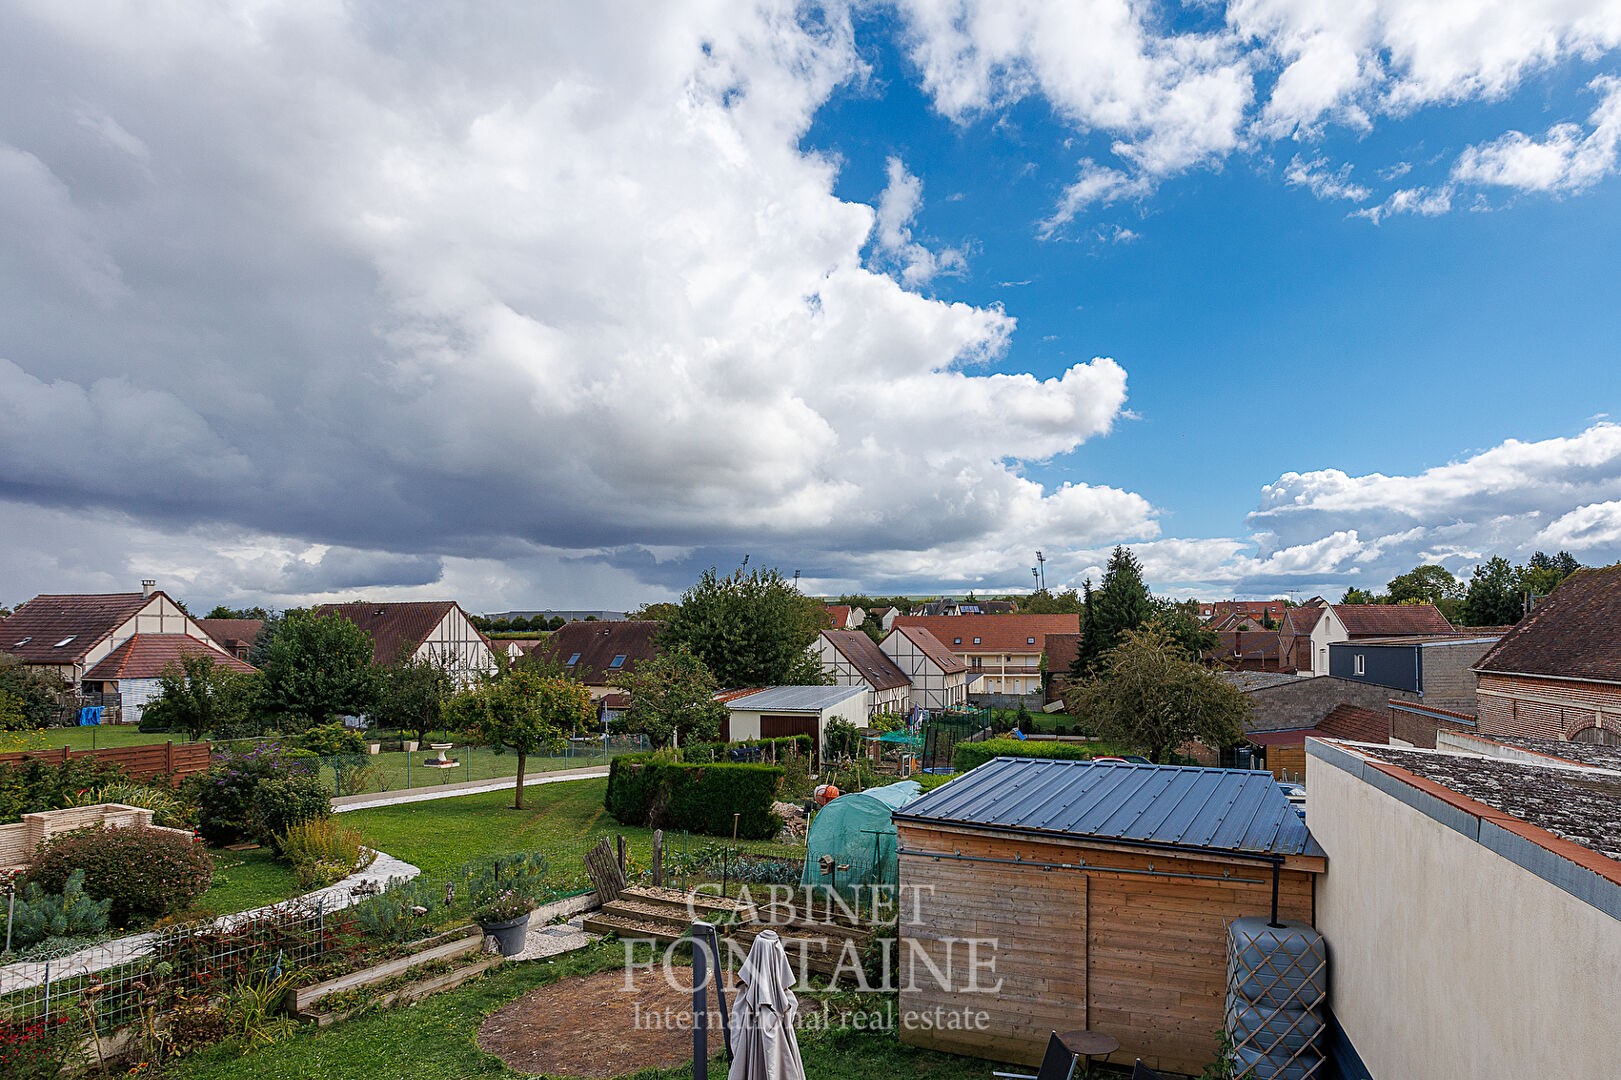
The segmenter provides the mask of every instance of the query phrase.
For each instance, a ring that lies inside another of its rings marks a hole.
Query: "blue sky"
[[[150,576],[193,602],[288,604],[351,598],[458,598],[470,608],[611,607],[674,596],[705,567],[750,558],[802,572],[813,592],[1022,589],[1037,547],[1058,586],[1094,576],[1112,545],[1132,544],[1156,588],[1178,595],[1335,594],[1437,560],[1462,577],[1487,556],[1566,548],[1593,564],[1621,554],[1621,427],[1613,422],[1621,332],[1621,10],[1603,1],[1120,4],[1112,1],[646,4],[633,13],[510,2],[466,12],[408,3],[64,7],[41,0],[0,14],[0,289],[1,603],[45,591],[125,589]]]

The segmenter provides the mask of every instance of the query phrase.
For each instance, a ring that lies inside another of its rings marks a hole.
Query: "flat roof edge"
[[[1621,921],[1621,864],[1600,853],[1565,840],[1540,827],[1479,802],[1391,763],[1379,761],[1355,752],[1355,744],[1307,738],[1306,755],[1353,776],[1498,855],[1584,903]]]

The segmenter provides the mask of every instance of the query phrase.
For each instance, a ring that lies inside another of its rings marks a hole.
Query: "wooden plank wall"
[[[1269,770],[1276,779],[1299,783],[1304,781],[1306,756],[1304,745],[1296,746],[1270,746],[1266,748],[1266,761]]]
[[[1123,1045],[1112,1061],[1129,1063],[1137,1056],[1156,1069],[1196,1075],[1211,1060],[1222,1023],[1226,975],[1226,925],[1236,917],[1270,913],[1271,868],[1255,863],[1135,852],[1086,843],[1045,842],[902,825],[901,888],[935,886],[914,909],[903,899],[901,954],[944,938],[1000,936],[995,974],[1005,980],[999,997],[950,991],[901,993],[901,1011],[933,1007],[987,1009],[991,1015],[987,1030],[957,1032],[902,1027],[903,1042],[1026,1065],[1039,1063],[1049,1031],[1083,1027],[1117,1036]],[[1312,874],[1285,869],[1280,880],[1280,915],[1312,922]],[[929,858],[922,851],[1073,865],[1084,858],[1086,869],[1039,870],[1035,867]],[[1167,873],[1224,874],[1243,881],[1207,881],[1161,876]],[[1125,874],[1109,870],[1146,870],[1152,867],[1159,875]]]
[[[176,744],[172,740],[161,743],[77,751],[65,747],[47,750],[0,753],[0,765],[32,759],[50,762],[65,762],[71,759],[90,757],[122,766],[134,779],[172,776],[176,778],[208,770],[211,758],[211,743],[205,742]]]

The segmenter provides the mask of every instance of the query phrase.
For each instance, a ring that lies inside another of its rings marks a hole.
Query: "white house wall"
[[[1313,675],[1326,675],[1330,673],[1328,650],[1328,646],[1334,643],[1349,641],[1349,635],[1343,623],[1330,605],[1324,612],[1311,633],[1312,650],[1311,657],[1311,670]]]
[[[879,690],[872,685],[862,671],[853,663],[825,636],[818,636],[816,645],[818,658],[823,673],[833,679],[833,685],[864,687],[867,691],[867,713],[857,722],[857,726],[865,726],[870,715],[884,713],[903,715],[909,710],[911,702],[910,688],[906,686],[895,687]]]
[[[150,597],[145,605],[87,653],[82,663],[72,670],[72,681],[76,684],[82,680],[84,674],[136,634],[154,635],[159,634],[185,635],[202,642],[221,655],[231,655],[173,601],[160,591]]]
[[[493,673],[497,667],[495,656],[474,627],[459,608],[453,608],[430,633],[414,654],[415,659],[444,662],[448,657],[459,682],[469,683],[480,673]]]
[[[924,709],[937,710],[967,703],[967,672],[947,674],[906,633],[896,632],[886,636],[880,647],[911,680],[910,704]]]
[[[1621,995],[1621,921],[1314,752],[1306,763],[1311,831],[1328,855],[1328,870],[1316,882],[1316,924],[1330,946],[1332,1009],[1365,1066],[1374,1077],[1476,1080],[1486,1077],[1615,1077],[1621,1057],[1621,1029],[1614,1012]]]

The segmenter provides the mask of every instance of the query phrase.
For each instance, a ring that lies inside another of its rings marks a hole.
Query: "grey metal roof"
[[[838,705],[852,697],[867,692],[864,686],[837,686],[816,685],[812,686],[780,686],[768,688],[727,702],[729,709],[749,711],[817,711]]]
[[[1324,853],[1269,773],[1206,768],[999,757],[925,795],[895,814],[896,821],[934,822],[1155,845],[1190,847],[1250,854],[1320,856]]]

